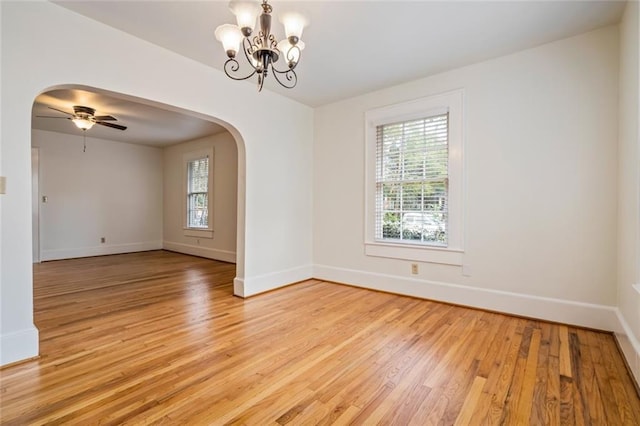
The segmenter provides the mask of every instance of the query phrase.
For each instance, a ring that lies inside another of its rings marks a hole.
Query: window
[[[376,126],[376,240],[418,243],[447,247],[448,142],[448,112],[419,119]]]
[[[366,226],[365,249],[367,255],[460,265],[462,261],[462,228],[463,222],[462,197],[462,104],[463,94],[461,90],[456,91],[369,111],[366,115],[367,186],[366,195]]]
[[[187,228],[204,229],[209,229],[208,213],[209,165],[209,157],[206,157],[188,161],[187,166],[187,177]]]
[[[186,153],[183,156],[183,208],[184,235],[189,237],[204,238],[213,238],[213,195],[214,153],[212,148],[208,148]]]

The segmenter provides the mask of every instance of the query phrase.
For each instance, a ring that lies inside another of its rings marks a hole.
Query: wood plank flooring
[[[286,425],[373,424],[418,425],[553,425],[557,424],[640,425],[640,401],[611,335],[578,328],[525,319],[312,280],[244,300],[232,296],[233,265],[162,251],[50,262],[34,266],[35,322],[40,331],[41,358],[0,370],[0,419],[6,425],[181,424]]]

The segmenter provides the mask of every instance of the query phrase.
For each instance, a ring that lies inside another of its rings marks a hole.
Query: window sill
[[[463,263],[463,250],[455,249],[424,246],[415,246],[389,243],[373,242],[365,242],[365,254],[369,256],[389,258],[440,264],[454,265],[461,266]]]
[[[184,229],[184,236],[203,238],[207,238],[212,239],[213,237],[213,230],[207,229],[185,228]]]

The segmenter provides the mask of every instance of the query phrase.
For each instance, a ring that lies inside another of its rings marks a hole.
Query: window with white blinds
[[[187,227],[198,229],[209,229],[209,223],[208,218],[209,206],[209,156],[206,157],[187,161]]]
[[[365,113],[365,180],[365,254],[370,256],[455,265],[462,265],[464,212],[463,205],[463,108],[464,88],[452,91],[370,110]]]
[[[376,209],[375,230],[376,240],[383,240],[441,246],[447,247],[448,241],[448,112],[432,116],[376,126]]]

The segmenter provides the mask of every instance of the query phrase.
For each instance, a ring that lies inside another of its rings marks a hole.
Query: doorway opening
[[[35,99],[32,111],[32,165],[33,187],[32,199],[34,263],[76,258],[81,266],[93,257],[107,255],[115,262],[128,259],[133,265],[122,264],[122,268],[128,268],[145,258],[134,254],[165,250],[212,260],[223,278],[229,282],[228,293],[234,293],[234,283],[244,278],[245,152],[243,139],[231,124],[203,114],[140,98],[86,86],[66,85],[48,89]],[[190,229],[187,223],[188,159],[197,152],[209,152],[210,175],[206,204],[209,225],[206,229]],[[79,129],[72,120],[78,106],[94,110],[96,117],[107,117],[107,124],[115,122],[126,130],[98,124],[86,130]],[[211,277],[211,273],[196,272],[190,271],[192,279]],[[177,262],[175,257],[168,255],[161,258],[170,263]],[[106,291],[110,284],[103,282],[97,292]],[[43,293],[34,287],[34,300]],[[161,260],[156,268],[167,271]],[[131,258],[118,256],[124,253],[134,253]],[[135,270],[128,280],[138,280]],[[183,258],[180,264],[191,264],[188,258]],[[152,265],[159,260],[148,259]],[[234,269],[224,265],[236,264]]]

